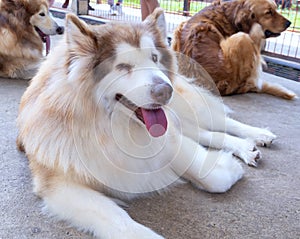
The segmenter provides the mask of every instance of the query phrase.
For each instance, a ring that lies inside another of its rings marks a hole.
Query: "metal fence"
[[[274,55],[283,57],[293,61],[300,62],[300,0],[276,0],[278,7],[278,11],[292,22],[291,26],[280,36],[276,38],[271,38],[266,41],[265,52]],[[121,7],[111,8],[111,1],[115,1],[115,5],[119,0],[90,0],[90,6],[95,9],[89,11],[89,15],[100,18],[104,20],[131,21],[141,21],[140,0],[123,0]],[[211,4],[211,0],[159,0],[160,6],[166,10],[167,31],[172,37],[172,33],[179,23],[190,18],[194,14],[206,6]],[[55,0],[53,7],[62,8],[63,4],[66,3],[65,0]],[[71,10],[71,0],[70,4],[64,9]]]

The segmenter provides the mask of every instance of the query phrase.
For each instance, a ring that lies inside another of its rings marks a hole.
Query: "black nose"
[[[287,20],[285,24],[285,27],[288,28],[291,24],[291,22]]]
[[[56,30],[56,33],[60,35],[64,33],[64,27],[59,26]]]

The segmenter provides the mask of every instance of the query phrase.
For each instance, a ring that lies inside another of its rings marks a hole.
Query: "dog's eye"
[[[117,70],[121,71],[125,70],[123,71],[129,71],[127,72],[133,71],[131,70],[135,67],[132,65],[124,63],[121,63],[117,65],[116,68]]]
[[[271,15],[272,17],[273,13],[272,10],[268,10],[266,13],[266,15]]]
[[[153,62],[157,63],[156,62],[158,61],[158,56],[156,54],[152,54],[152,58]]]
[[[38,14],[43,17],[45,16],[45,13],[44,14],[43,12]]]

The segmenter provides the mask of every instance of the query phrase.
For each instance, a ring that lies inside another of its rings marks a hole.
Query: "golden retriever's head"
[[[290,26],[291,22],[276,11],[277,10],[277,6],[274,0],[242,0],[242,5],[237,12],[236,17],[236,25],[241,27],[243,31],[246,32],[251,29],[252,24],[255,22],[259,23],[262,27],[265,33],[265,37],[272,37],[279,36],[282,31],[286,30]]]

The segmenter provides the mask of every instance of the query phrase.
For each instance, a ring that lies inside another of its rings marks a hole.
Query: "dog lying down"
[[[221,101],[205,89],[192,85],[188,79],[178,74],[175,53],[169,50],[165,42],[165,28],[162,9],[156,9],[143,23],[109,23],[98,26],[89,26],[70,13],[66,18],[66,32],[63,40],[48,57],[22,97],[18,119],[19,136],[17,140],[18,148],[26,153],[32,173],[35,194],[43,199],[45,209],[48,213],[68,222],[80,230],[87,231],[99,238],[163,238],[160,235],[133,220],[116,202],[115,198],[126,200],[149,193],[162,190],[183,180],[190,181],[202,190],[214,193],[226,192],[243,176],[243,169],[237,157],[249,165],[256,166],[261,156],[257,146],[268,146],[277,137],[270,131],[246,125],[229,118]]]
[[[265,93],[284,98],[289,100],[297,98],[295,93],[275,83],[264,81],[260,78],[261,66],[261,43],[264,38],[278,36],[290,26],[291,22],[278,13],[276,3],[272,0],[246,0],[224,1],[217,0],[200,11],[187,21],[182,23],[175,31],[172,46],[173,49],[186,55],[192,58],[204,67],[213,79],[221,95],[227,95],[245,93],[250,92]],[[179,70],[186,74],[190,75],[194,72],[185,65]],[[197,79],[199,84],[202,83],[201,79]]]
[[[46,51],[48,55],[50,48],[50,35],[63,34],[64,28],[59,26],[51,17],[49,11],[48,0],[0,0],[0,17],[1,21],[0,32],[0,77],[18,78],[29,79],[34,76],[43,58],[43,42],[46,46]]]

